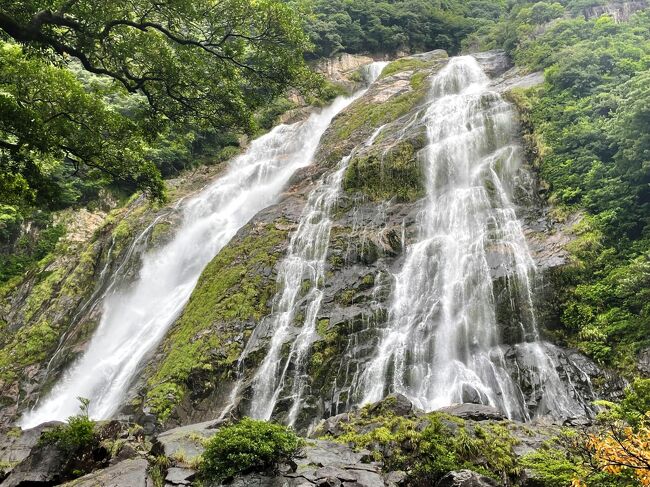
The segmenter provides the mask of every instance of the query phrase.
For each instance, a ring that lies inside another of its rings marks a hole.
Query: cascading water
[[[325,265],[332,223],[331,214],[341,190],[341,183],[351,157],[347,156],[340,161],[334,172],[323,177],[309,196],[297,229],[292,236],[287,254],[280,266],[277,280],[280,291],[270,319],[272,336],[267,353],[252,380],[253,396],[250,416],[269,420],[284,389],[289,367],[294,368],[289,399],[291,403],[287,421],[292,425],[297,418],[306,381],[304,363],[311,345],[317,336],[316,322],[323,296],[322,286],[325,275]],[[370,65],[367,73],[368,81],[372,82],[378,77],[387,63],[375,62]],[[293,337],[287,357],[282,357],[282,348]],[[379,129],[367,141],[371,144]],[[304,317],[298,314],[300,307],[304,308]],[[307,286],[306,295],[300,295]],[[295,327],[300,326],[299,332]]]
[[[329,107],[301,122],[291,125],[281,125],[254,141],[246,153],[233,160],[225,174],[183,205],[183,222],[172,240],[160,249],[152,250],[144,256],[139,275],[135,282],[123,289],[117,286],[104,299],[101,321],[84,355],[71,367],[43,403],[22,418],[21,426],[31,427],[49,420],[62,420],[78,411],[77,397],[90,398],[90,415],[97,419],[108,418],[118,410],[130,385],[144,358],[155,348],[184,307],[204,267],[255,214],[275,201],[294,172],[310,163],[321,136],[335,115],[360,95],[362,91],[350,97],[340,97]]]
[[[367,365],[361,381],[362,403],[380,400],[389,392],[403,393],[419,407],[430,410],[460,402],[479,402],[496,406],[512,418],[526,420],[531,416],[519,387],[508,372],[495,312],[495,300],[490,262],[497,260],[505,273],[512,300],[520,302],[521,340],[531,369],[536,376],[536,386],[542,389],[543,405],[538,405],[538,412],[584,413],[584,409],[571,397],[539,340],[532,303],[532,284],[535,268],[512,203],[513,187],[520,169],[521,152],[516,140],[513,109],[498,94],[490,91],[489,80],[472,56],[452,58],[432,81],[430,102],[425,117],[429,142],[424,154],[427,194],[418,217],[418,240],[407,248],[405,263],[396,277],[388,321],[374,358]]]

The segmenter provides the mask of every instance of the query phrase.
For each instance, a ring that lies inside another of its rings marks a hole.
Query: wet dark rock
[[[383,400],[374,404],[370,408],[370,412],[374,414],[379,413],[391,413],[397,416],[406,416],[415,411],[415,407],[411,401],[405,396],[399,393],[395,393],[388,396]]]
[[[56,485],[61,479],[63,471],[65,468],[67,461],[56,447],[51,445],[46,445],[42,446],[35,446],[24,460],[12,470],[8,477],[2,482],[2,487],[13,487],[33,485]]]
[[[506,419],[502,412],[496,408],[491,406],[480,404],[473,404],[466,403],[440,408],[437,411],[458,417],[464,419],[469,419],[478,421],[489,420],[494,420],[498,421]]]
[[[479,474],[470,470],[462,470],[458,471],[454,471],[447,474],[435,484],[435,487],[497,487],[498,485],[493,479]]]
[[[650,377],[650,347],[644,349],[639,353],[637,363],[637,368],[641,374],[647,377]]]

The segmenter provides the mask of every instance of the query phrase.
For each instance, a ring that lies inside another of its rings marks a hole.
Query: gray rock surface
[[[11,471],[10,475],[0,484],[3,487],[14,487],[32,485],[55,485],[58,483],[66,463],[59,451],[56,447],[49,445],[46,446],[33,448],[25,459]]]
[[[177,486],[178,485],[191,485],[192,481],[196,475],[196,471],[192,469],[183,468],[175,467],[171,467],[167,470],[167,474],[165,478],[165,482],[169,485]]]
[[[61,485],[68,487],[153,487],[153,481],[147,473],[149,465],[147,460],[141,459],[129,459],[107,468],[92,473],[70,482]]]
[[[395,472],[383,473],[379,464],[366,462],[367,455],[362,452],[356,452],[344,445],[328,441],[318,440],[309,440],[299,457],[295,459],[295,468],[288,472],[264,473],[251,473],[237,477],[227,486],[234,487],[247,487],[251,486],[266,487],[305,487],[309,486],[336,487],[379,487],[400,485],[404,478],[403,472]]]
[[[162,448],[165,455],[172,458],[181,455],[189,461],[193,460],[203,452],[204,448],[200,441],[201,438],[208,438],[216,433],[216,420],[208,421],[175,428],[165,431],[157,435],[157,442]]]
[[[437,411],[452,415],[464,419],[469,419],[478,421],[487,420],[504,420],[505,418],[504,414],[496,408],[491,406],[480,404],[464,403],[462,404],[454,405],[438,409]]]
[[[459,471],[454,471],[449,473],[436,483],[436,487],[497,487],[498,485],[495,481],[490,478],[479,474],[470,470],[461,470]]]
[[[23,430],[17,427],[7,428],[0,429],[0,464],[5,465],[4,472],[6,476],[11,471],[13,467],[21,462],[28,457],[30,452],[37,444],[41,434],[45,430],[62,423],[59,422],[48,422],[31,429]]]
[[[494,78],[499,76],[511,68],[513,64],[512,61],[504,51],[500,50],[492,50],[483,52],[470,54],[476,59],[488,76]]]
[[[416,410],[416,409],[412,402],[405,396],[399,393],[395,393],[389,395],[383,400],[374,404],[370,407],[370,411],[373,412],[380,410],[384,412],[390,412],[398,416],[407,416]]]

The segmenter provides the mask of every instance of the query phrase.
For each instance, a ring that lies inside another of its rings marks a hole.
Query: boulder
[[[464,419],[469,419],[478,421],[489,420],[502,420],[506,419],[502,412],[495,407],[479,404],[464,403],[445,407],[436,410],[438,411]]]
[[[61,453],[59,449],[52,445],[35,446],[26,458],[14,468],[2,484],[2,487],[11,487],[33,485],[56,485],[60,481],[62,473],[67,463],[67,459]]]
[[[500,50],[494,50],[471,54],[481,66],[488,76],[493,77],[499,76],[511,68],[513,64],[512,61],[504,51]]]
[[[13,466],[17,465],[29,456],[30,452],[37,444],[42,432],[55,426],[62,423],[56,422],[48,422],[26,430],[22,430],[18,427],[4,428],[0,429],[0,464],[6,466],[2,469],[6,475],[12,470]]]
[[[195,471],[191,469],[175,467],[172,467],[167,470],[167,474],[165,478],[165,482],[170,485],[191,485],[196,473]]]
[[[459,471],[452,471],[447,474],[435,484],[435,487],[495,487],[499,485],[492,479],[469,470],[461,470]]]
[[[129,459],[104,469],[96,471],[75,480],[61,485],[69,487],[140,487],[153,487],[153,481],[147,473],[149,465],[146,459]]]
[[[190,461],[202,454],[204,450],[200,440],[202,438],[208,438],[215,434],[217,422],[213,420],[170,429],[157,435],[156,439],[158,445],[164,454],[168,457],[173,458],[182,454],[187,461]]]
[[[411,401],[405,396],[397,392],[386,397],[385,399],[370,406],[370,413],[392,413],[398,416],[406,416],[415,411],[415,407]]]

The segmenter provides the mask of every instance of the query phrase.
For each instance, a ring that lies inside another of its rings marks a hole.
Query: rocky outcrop
[[[237,416],[246,414],[250,407],[252,374],[264,355],[269,339],[278,265],[286,251],[289,237],[298,223],[308,195],[320,177],[345,157],[350,157],[332,224],[316,332],[307,365],[308,384],[297,426],[307,430],[316,420],[348,411],[359,401],[357,378],[363,364],[371,357],[386,320],[392,283],[391,277],[402,265],[404,247],[415,239],[419,199],[424,195],[419,153],[427,143],[422,120],[429,78],[447,63],[446,52],[436,51],[392,62],[365,95],[337,116],[323,137],[313,164],[297,172],[280,202],[260,213],[241,230],[206,269],[184,313],[175,324],[130,394],[136,400],[125,412],[142,409],[158,416],[166,427],[211,419],[222,413]],[[573,219],[558,224],[543,202],[543,193],[530,170],[521,171],[516,205],[539,270],[540,324],[552,328],[558,319],[544,303],[552,302],[552,282],[546,277],[551,270],[567,264]],[[497,315],[504,334],[506,360],[529,394],[531,411],[540,404],[518,343],[531,339],[521,335],[520,317],[531,310],[512,306],[514,290],[508,279],[508,269],[500,264],[499,248],[492,255]],[[487,71],[497,77],[493,86],[505,91],[538,82],[539,75],[520,75],[501,51],[475,55]],[[594,373],[583,373],[570,354],[555,347],[559,362],[558,375],[588,401],[596,395],[591,385],[602,372],[597,367],[583,366]],[[292,405],[289,392],[279,399],[275,417],[282,421]],[[332,72],[358,69],[358,61],[342,57],[338,65],[330,64]],[[299,323],[289,331],[290,339],[300,333]],[[286,375],[286,392],[292,387],[292,374]],[[228,268],[239,269],[231,284]],[[217,289],[211,282],[226,283]],[[244,249],[256,249],[244,255]]]
[[[498,78],[511,68],[513,67],[513,63],[509,56],[503,50],[494,50],[490,51],[487,51],[471,54],[479,63],[488,76],[492,78]]]
[[[362,76],[359,68],[372,62],[374,58],[367,56],[355,54],[340,53],[332,57],[320,60],[315,64],[314,69],[325,76],[328,80],[351,89],[363,82]]]
[[[585,19],[597,18],[603,15],[609,15],[617,22],[621,22],[629,20],[630,16],[648,6],[647,0],[639,0],[637,1],[621,1],[607,2],[600,5],[595,5],[583,8],[582,13]]]
[[[369,452],[356,452],[344,445],[330,441],[312,440],[307,444],[291,466],[283,472],[275,474],[251,473],[236,478],[228,485],[234,487],[246,487],[251,486],[270,487],[274,486],[303,487],[317,486],[328,487],[386,487],[398,485],[395,480],[399,479],[400,475],[394,472],[382,473],[381,465],[371,461]],[[215,487],[219,484],[208,484]]]
[[[148,473],[149,463],[144,459],[129,459],[106,468],[89,474],[61,485],[68,487],[122,487],[126,486],[133,487],[152,487],[155,485]]]
[[[0,430],[0,479],[9,475],[13,468],[27,458],[32,450],[37,444],[42,433],[60,424],[57,422],[51,422],[42,424],[35,428],[23,430],[17,427],[5,427]]]
[[[436,483],[435,487],[496,487],[498,484],[493,479],[469,470],[461,470],[459,471],[454,471],[449,473]]]
[[[469,419],[478,421],[491,420],[499,421],[506,419],[502,412],[495,408],[490,406],[479,404],[465,403],[441,408],[437,410],[437,411],[464,419]]]

